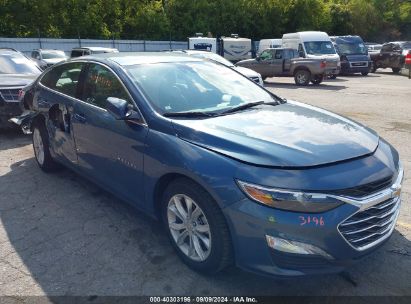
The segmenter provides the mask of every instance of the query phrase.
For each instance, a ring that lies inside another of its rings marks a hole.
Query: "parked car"
[[[36,77],[40,75],[41,71],[37,64],[18,51],[10,48],[0,48],[0,129],[15,127],[15,125],[9,122],[10,118],[20,115],[22,111],[19,105],[19,93],[23,87],[33,82]]]
[[[327,63],[327,68],[331,69],[331,72],[327,75],[331,78],[336,78],[340,71],[340,58],[338,54],[337,54],[328,34],[324,32],[312,31],[304,31],[306,32],[288,33],[283,35],[282,40],[282,48],[288,48],[297,49],[299,53],[300,57],[309,58],[325,59]]]
[[[71,52],[71,56],[69,57],[73,58],[87,55],[105,53],[118,53],[119,51],[115,48],[95,47],[81,47],[77,48],[73,48]]]
[[[360,73],[364,76],[368,75],[370,68],[372,62],[367,49],[361,37],[359,36],[350,36],[336,36],[330,37],[331,41],[332,41],[337,52],[340,57],[341,67],[341,74],[349,74]]]
[[[382,44],[374,43],[370,42],[366,42],[365,44],[367,48],[369,53],[373,53],[380,52],[381,48],[382,48]]]
[[[370,55],[373,62],[372,65],[371,71],[374,72],[379,68],[391,68],[394,73],[399,73],[401,69],[404,65],[405,59],[406,53],[407,55],[408,50],[411,50],[411,41],[398,41],[396,42],[390,42],[383,44],[383,45],[379,53],[371,53]]]
[[[349,265],[374,251],[389,239],[394,229],[400,208],[400,192],[403,172],[397,151],[373,131],[344,117],[309,105],[281,98],[223,65],[178,54],[160,53],[95,55],[55,65],[43,74],[30,88],[35,117],[32,124],[34,154],[40,168],[47,173],[62,165],[71,168],[152,216],[160,219],[177,253],[184,262],[197,271],[214,273],[233,263],[244,269],[264,274],[290,276],[341,271]]]
[[[262,78],[260,74],[251,69],[235,65],[226,59],[216,54],[209,51],[189,50],[184,50],[180,52],[182,52],[190,56],[192,56],[197,58],[201,58],[214,61],[224,65],[228,67],[232,68],[240,73],[246,77],[250,78],[252,80],[262,86],[264,86],[264,84]]]
[[[258,50],[257,55],[260,55],[264,50],[274,48],[281,48],[282,46],[282,39],[261,39],[259,42]]]
[[[311,82],[316,85],[321,83],[325,75],[332,73],[333,68],[327,68],[326,60],[318,58],[300,58],[297,50],[286,48],[278,48],[274,49],[267,49],[262,52],[261,55],[254,59],[244,60],[237,63],[237,66],[249,68],[261,74],[264,80],[268,77],[294,77],[295,83],[298,85],[307,85]]]
[[[31,56],[32,58],[43,70],[52,65],[65,60],[69,58],[68,57],[62,50],[46,49],[36,49],[32,51]]]

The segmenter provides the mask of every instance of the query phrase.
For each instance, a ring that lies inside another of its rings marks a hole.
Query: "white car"
[[[226,59],[221,56],[211,52],[206,51],[192,50],[185,50],[181,52],[183,52],[191,56],[198,58],[202,58],[220,63],[233,69],[237,71],[248,78],[252,80],[261,86],[265,86],[262,78],[260,74],[248,68],[247,68],[236,66],[232,63]]]

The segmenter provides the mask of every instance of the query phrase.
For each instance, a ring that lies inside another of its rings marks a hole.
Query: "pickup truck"
[[[411,48],[411,41],[399,41],[397,42],[390,42],[383,44],[382,48],[381,48],[380,52],[376,53],[369,53],[372,61],[370,72],[375,72],[379,68],[391,68],[394,73],[398,74],[404,65],[406,55]]]
[[[320,84],[323,80],[324,76],[330,74],[335,67],[328,66],[326,59],[308,58],[300,58],[298,51],[290,48],[271,48],[265,50],[258,56],[254,59],[239,61],[236,65],[248,68],[260,73],[263,78],[274,77],[293,76],[295,80],[296,85],[306,86],[311,82],[316,85]]]

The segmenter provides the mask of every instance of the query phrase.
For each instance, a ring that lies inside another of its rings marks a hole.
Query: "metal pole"
[[[39,28],[37,28],[39,43],[39,44],[40,47],[38,48],[42,49],[42,44],[40,32]]]

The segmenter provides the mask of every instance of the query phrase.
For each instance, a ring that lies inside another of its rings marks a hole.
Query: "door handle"
[[[73,116],[74,119],[81,123],[85,123],[86,121],[86,117],[81,114],[75,113]]]

